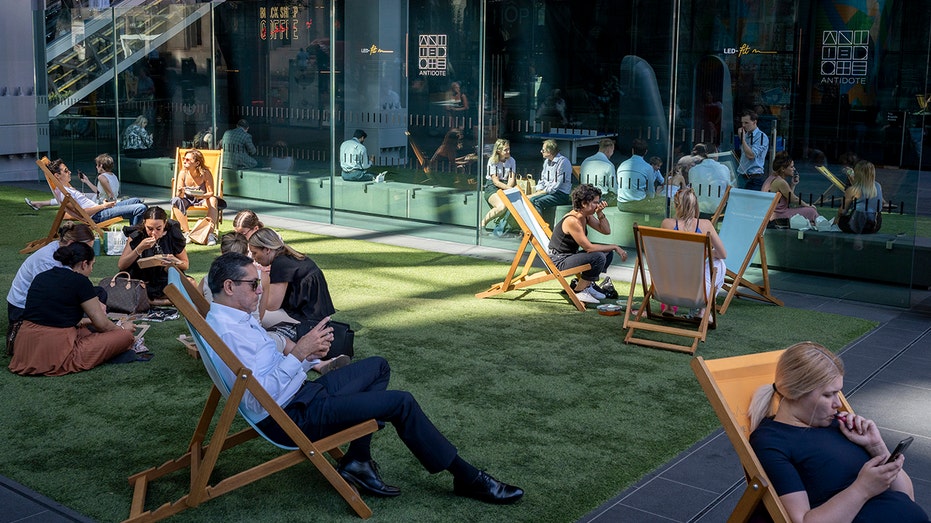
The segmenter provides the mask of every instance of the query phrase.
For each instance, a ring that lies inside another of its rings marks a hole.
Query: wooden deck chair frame
[[[557,268],[548,253],[549,242],[552,235],[551,230],[524,193],[517,186],[506,190],[498,189],[498,196],[504,203],[511,215],[520,226],[523,232],[523,237],[504,280],[491,286],[488,290],[476,294],[477,299],[498,295],[513,290],[525,288],[555,279],[559,282],[569,298],[579,311],[585,311],[585,304],[580,301],[566,279],[591,268],[590,263],[562,270]],[[545,271],[531,275],[532,264],[537,257],[545,264]],[[519,274],[517,270],[528,245],[532,248]]]
[[[205,501],[228,493],[277,472],[306,461],[311,462],[361,518],[369,518],[372,512],[353,487],[342,478],[323,453],[328,453],[336,460],[344,454],[339,447],[366,435],[374,433],[378,428],[375,420],[369,420],[317,441],[310,441],[270,395],[213,330],[195,306],[178,287],[170,283],[164,291],[185,318],[201,353],[201,358],[214,382],[186,453],[177,458],[129,477],[134,493],[128,522],[156,521],[196,506]],[[210,484],[211,475],[216,473],[215,466],[220,455],[223,451],[260,436],[287,452],[260,464]],[[281,445],[269,439],[245,416],[251,427],[231,435],[230,429],[239,409],[240,401],[248,390],[298,446],[292,447]],[[148,485],[153,480],[182,469],[190,469],[189,491],[180,498],[149,511],[145,510]],[[236,381],[230,388],[217,372],[216,358],[235,372]],[[206,444],[211,423],[215,417],[220,399],[225,396],[226,400],[209,440]]]
[[[697,233],[634,225],[633,230],[637,252],[623,325],[627,332],[623,342],[655,348],[693,354],[697,348],[699,341],[705,341],[709,327],[714,329],[717,321],[714,303],[715,291],[713,285],[706,288],[705,267],[710,266],[712,282],[715,277],[710,236]],[[682,303],[678,306],[704,308],[706,312],[701,319],[670,317],[654,312],[652,300],[664,301],[664,288],[671,288],[678,295],[683,297],[687,295],[692,303]],[[638,331],[653,332],[689,338],[689,344],[679,344],[636,336]],[[632,311],[638,278],[643,291],[643,300],[638,310]],[[691,256],[695,257],[694,264],[685,261]],[[670,322],[685,326],[671,326]]]
[[[691,367],[717,416],[742,465],[747,483],[745,490],[728,520],[731,523],[748,521],[757,510],[765,510],[775,523],[791,523],[789,516],[769,480],[749,442],[749,407],[754,391],[761,386],[773,382],[777,362],[784,350],[775,351],[717,359],[705,360],[700,356],[692,359]],[[840,393],[841,410],[853,412],[845,397]]]
[[[206,298],[200,289],[196,287],[184,273],[175,267],[171,266],[167,268],[168,276],[168,283],[180,288],[182,287],[185,295],[194,305],[200,315],[205,317],[209,311],[210,307],[210,303]],[[190,338],[178,338],[184,346],[189,356],[198,360],[200,356],[192,333]]]
[[[89,214],[70,196],[58,180],[51,172],[48,167],[51,162],[47,157],[43,157],[35,161],[45,176],[48,185],[53,195],[59,202],[59,207],[48,234],[46,237],[31,241],[21,250],[19,254],[26,254],[36,251],[56,239],[63,220],[70,220],[79,221],[89,226],[104,244],[105,240],[104,228],[122,221],[123,217],[115,217],[100,223],[95,223]],[[58,194],[62,195],[60,200]]]
[[[222,161],[223,153],[222,149],[197,149],[204,155],[205,165],[211,172],[215,190],[215,195],[219,198],[223,198],[223,184]],[[176,196],[181,182],[180,177],[181,171],[183,164],[182,162],[184,155],[192,149],[186,148],[177,148],[175,160],[175,171],[173,179],[172,177],[171,197]],[[196,215],[206,214],[207,208],[205,204],[189,207],[187,213],[190,218],[192,210]],[[218,222],[222,224],[223,216],[223,210],[218,209]]]
[[[825,166],[816,166],[816,170],[826,178],[831,183],[823,193],[822,192],[821,198],[825,198],[834,188],[838,188],[843,195],[845,191],[844,183]]]
[[[777,193],[762,193],[758,191],[750,191],[729,187],[725,192],[720,203],[711,220],[715,226],[722,217],[733,194],[740,194],[755,198],[772,198],[762,214],[753,215],[746,219],[747,223],[744,227],[749,241],[745,241],[746,245],[733,245],[730,238],[728,221],[724,219],[718,233],[728,252],[727,269],[723,288],[727,293],[722,303],[717,306],[718,314],[725,314],[730,302],[737,296],[763,301],[782,306],[784,302],[773,296],[769,280],[764,239],[764,232],[770,220],[781,195]],[[744,275],[759,250],[762,284],[757,284],[747,280]],[[735,208],[728,211],[731,220],[744,220],[744,214]],[[733,270],[735,259],[740,261],[737,271]],[[752,293],[742,292],[742,288],[752,291]],[[760,212],[757,207],[754,212]]]

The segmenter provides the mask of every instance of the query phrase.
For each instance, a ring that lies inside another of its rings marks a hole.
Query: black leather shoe
[[[481,470],[478,475],[469,485],[459,481],[458,478],[454,479],[454,492],[456,495],[473,498],[487,503],[498,504],[509,504],[517,502],[524,494],[523,490],[518,487],[501,482],[497,480],[485,472]]]
[[[347,461],[343,460],[339,464],[337,468],[338,473],[348,482],[360,490],[376,496],[391,497],[399,495],[401,492],[399,488],[385,484],[380,476],[377,464],[374,460],[365,461]]]

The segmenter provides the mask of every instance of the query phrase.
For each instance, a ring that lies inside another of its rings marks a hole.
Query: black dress
[[[147,294],[150,300],[164,297],[164,289],[168,283],[168,277],[166,268],[157,266],[143,269],[138,266],[138,259],[160,254],[169,254],[177,256],[186,249],[186,241],[180,225],[177,221],[169,219],[166,224],[166,232],[156,243],[152,248],[146,249],[128,269],[130,276],[135,279],[140,279],[146,282]],[[131,249],[135,249],[146,237],[145,232],[135,228],[128,236],[128,243]]]

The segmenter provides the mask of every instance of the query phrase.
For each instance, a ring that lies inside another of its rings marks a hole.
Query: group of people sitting
[[[456,447],[435,427],[410,393],[387,389],[390,373],[389,363],[378,355],[351,362],[338,327],[330,319],[336,312],[322,269],[310,258],[287,245],[276,231],[265,227],[254,212],[244,209],[233,219],[233,230],[221,239],[222,254],[214,260],[200,287],[213,302],[206,320],[301,429],[314,441],[371,418],[394,425],[401,439],[429,473],[451,472],[455,494],[489,503],[506,504],[521,500],[523,489],[497,480],[461,457]],[[8,297],[10,370],[18,374],[56,376],[90,369],[128,350],[134,341],[132,322],[115,323],[106,317],[106,293],[89,280],[94,265],[93,234],[88,225],[69,223],[60,230],[60,239],[29,256],[17,273]],[[187,271],[189,263],[180,226],[160,207],[150,207],[131,232],[117,266],[146,281],[151,297],[164,295],[168,264]],[[385,483],[371,453],[371,435],[354,440],[337,466],[339,474],[363,493],[389,497],[400,495],[400,488]],[[293,442],[250,394],[241,406],[253,415],[266,435],[285,446]],[[141,270],[136,261],[154,252],[167,255],[166,265]],[[308,382],[310,370],[316,370],[321,377]]]

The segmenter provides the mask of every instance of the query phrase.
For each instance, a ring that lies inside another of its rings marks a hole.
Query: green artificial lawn
[[[449,474],[428,475],[389,428],[374,437],[373,451],[386,481],[402,488],[404,495],[397,499],[365,498],[378,520],[403,522],[472,521],[562,522],[576,520],[720,426],[689,368],[687,355],[622,344],[622,317],[577,312],[553,283],[478,301],[473,295],[503,278],[507,264],[358,241],[282,231],[285,240],[310,256],[325,270],[339,318],[356,328],[356,356],[382,355],[393,365],[392,387],[412,391],[437,426],[458,446],[463,457],[501,479],[524,487],[526,496],[517,506],[492,506],[453,496]],[[189,358],[176,337],[186,331],[181,320],[152,324],[145,341],[155,355],[151,362],[111,365],[64,377],[22,377],[0,370],[0,473],[92,518],[115,522],[127,517],[132,493],[127,476],[179,456],[185,449],[211,384],[199,361]],[[736,299],[697,352],[709,359],[776,349],[811,338],[836,351],[871,329],[874,322]],[[309,464],[303,464],[176,516],[173,521],[233,521],[358,520],[348,507]],[[6,289],[25,256],[17,253],[27,241],[45,235],[55,211],[31,211],[22,202],[24,196],[42,198],[43,193],[0,187],[0,220],[8,225],[0,243],[0,287]],[[227,472],[276,454],[273,447],[258,440],[242,446],[219,463],[219,470]],[[183,473],[155,482],[149,491],[159,505],[182,493],[186,478]],[[218,247],[190,246],[191,275],[202,277]],[[93,280],[115,273],[116,257],[100,256]],[[628,286],[617,284],[623,296]]]

